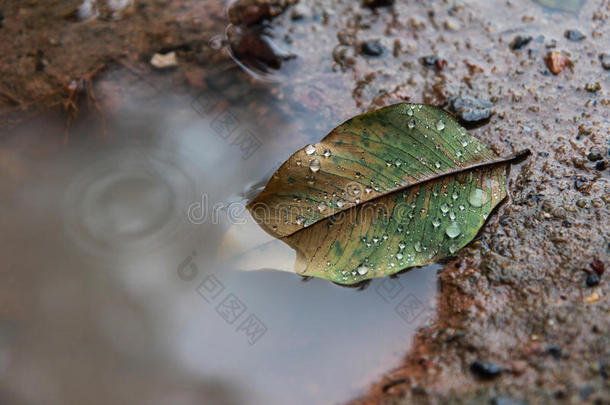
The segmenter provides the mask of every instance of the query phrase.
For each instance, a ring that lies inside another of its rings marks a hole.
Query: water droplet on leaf
[[[320,161],[317,159],[315,159],[311,161],[310,166],[309,166],[311,171],[314,172],[314,173],[319,171],[321,166]]]
[[[452,223],[448,225],[445,231],[446,235],[450,238],[456,238],[461,232],[461,230],[459,226],[456,222],[452,222]]]
[[[474,207],[480,207],[487,202],[488,198],[487,194],[484,190],[477,188],[475,188],[470,192],[468,202]]]

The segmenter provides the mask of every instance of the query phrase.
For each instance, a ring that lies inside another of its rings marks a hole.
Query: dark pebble
[[[490,101],[469,96],[452,96],[449,101],[449,108],[461,121],[468,123],[474,123],[485,120],[490,119],[492,105]]]
[[[378,40],[373,40],[375,41],[369,41],[362,43],[361,48],[363,54],[370,56],[380,56],[383,54],[384,50],[383,46],[380,44]]]
[[[514,398],[501,396],[502,397],[496,397],[491,400],[491,405],[528,405],[527,402],[522,401]]]
[[[600,277],[595,273],[589,273],[586,278],[586,286],[589,287],[594,287],[600,284]]]
[[[493,363],[489,362],[484,362],[477,360],[472,363],[470,367],[471,372],[480,378],[485,379],[491,379],[496,377],[502,372],[499,366]]]
[[[605,269],[604,263],[601,261],[597,259],[595,259],[590,263],[590,267],[600,276],[604,273]]]
[[[561,348],[558,346],[554,345],[547,347],[547,352],[552,358],[556,360],[560,360],[562,355]]]
[[[4,27],[3,26],[4,18],[5,18],[2,10],[0,10],[0,28]]]
[[[373,8],[381,7],[390,6],[394,4],[394,0],[364,0],[362,4],[366,7]]]
[[[606,53],[604,53],[599,56],[603,68],[607,70],[610,70],[610,54]]]
[[[582,178],[577,178],[574,184],[576,189],[579,190],[584,187],[587,183],[586,179]]]
[[[510,49],[514,50],[518,50],[524,47],[529,44],[532,40],[533,38],[530,36],[523,36],[517,35],[509,45]]]
[[[583,33],[577,30],[569,30],[565,31],[564,35],[568,40],[573,41],[581,41],[585,39],[586,37]]]
[[[596,170],[601,171],[605,170],[607,166],[606,161],[602,160],[601,160],[597,162],[595,166]]]
[[[592,149],[587,156],[589,160],[594,162],[597,161],[601,160],[603,157],[599,151],[594,149]]]
[[[444,68],[447,63],[447,61],[446,60],[435,55],[431,55],[423,57],[420,60],[423,65],[429,67],[435,67],[440,70]]]

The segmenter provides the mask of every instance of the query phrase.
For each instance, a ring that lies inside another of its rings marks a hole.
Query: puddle
[[[268,88],[247,93],[225,75],[225,83],[195,97],[147,87],[147,82],[130,81],[139,89],[132,94],[157,93],[154,102],[126,94],[119,108],[106,114],[106,136],[99,135],[100,121],[94,114],[75,123],[66,142],[62,121],[49,117],[26,124],[0,142],[0,164],[5,174],[0,180],[0,251],[5,260],[0,319],[0,393],[13,401],[54,404],[70,402],[104,403],[207,404],[323,404],[343,402],[364,393],[370,383],[399,363],[414,332],[434,316],[437,266],[414,270],[391,279],[375,280],[362,290],[342,287],[317,279],[305,281],[290,271],[295,253],[247,221],[243,205],[294,150],[321,137],[338,119],[303,108],[300,116],[289,122],[277,111],[273,121],[257,119]],[[127,71],[114,71],[98,84],[100,94],[112,87],[113,77],[125,78]]]

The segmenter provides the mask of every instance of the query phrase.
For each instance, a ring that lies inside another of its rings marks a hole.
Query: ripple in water
[[[192,198],[194,191],[193,182],[181,167],[175,164],[176,157],[136,150],[123,152],[92,167],[78,178],[68,189],[64,204],[65,227],[68,234],[74,243],[90,253],[106,257],[124,253],[142,252],[153,249],[168,241],[180,228],[183,223],[182,212],[188,198]]]

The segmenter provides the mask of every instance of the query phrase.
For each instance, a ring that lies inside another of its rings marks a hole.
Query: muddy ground
[[[452,97],[470,97],[491,102],[478,111],[491,118],[468,123],[472,133],[502,155],[529,147],[534,155],[511,170],[509,200],[489,221],[478,239],[449,262],[439,277],[440,298],[436,321],[419,332],[402,365],[371,385],[369,394],[352,403],[496,403],[610,403],[610,309],[607,267],[610,256],[609,234],[610,82],[610,3],[606,0],[570,1],[420,1],[372,2],[374,6],[323,0],[237,2],[229,13],[222,2],[200,1],[139,0],[119,11],[100,12],[93,19],[78,13],[80,1],[34,0],[25,2],[3,1],[0,12],[0,135],[29,117],[50,109],[65,115],[67,123],[87,108],[100,114],[121,107],[118,97],[96,97],[94,84],[116,69],[126,69],[162,88],[193,92],[213,86],[226,86],[226,98],[248,100],[248,89],[256,89],[255,109],[263,122],[289,121],[294,111],[305,109],[320,116],[297,124],[304,131],[315,131],[321,134],[354,114],[400,101],[421,102],[450,108]],[[179,66],[162,72],[148,63],[154,52],[177,52]],[[301,148],[298,137],[286,139]],[[229,18],[235,26],[225,31]]]

